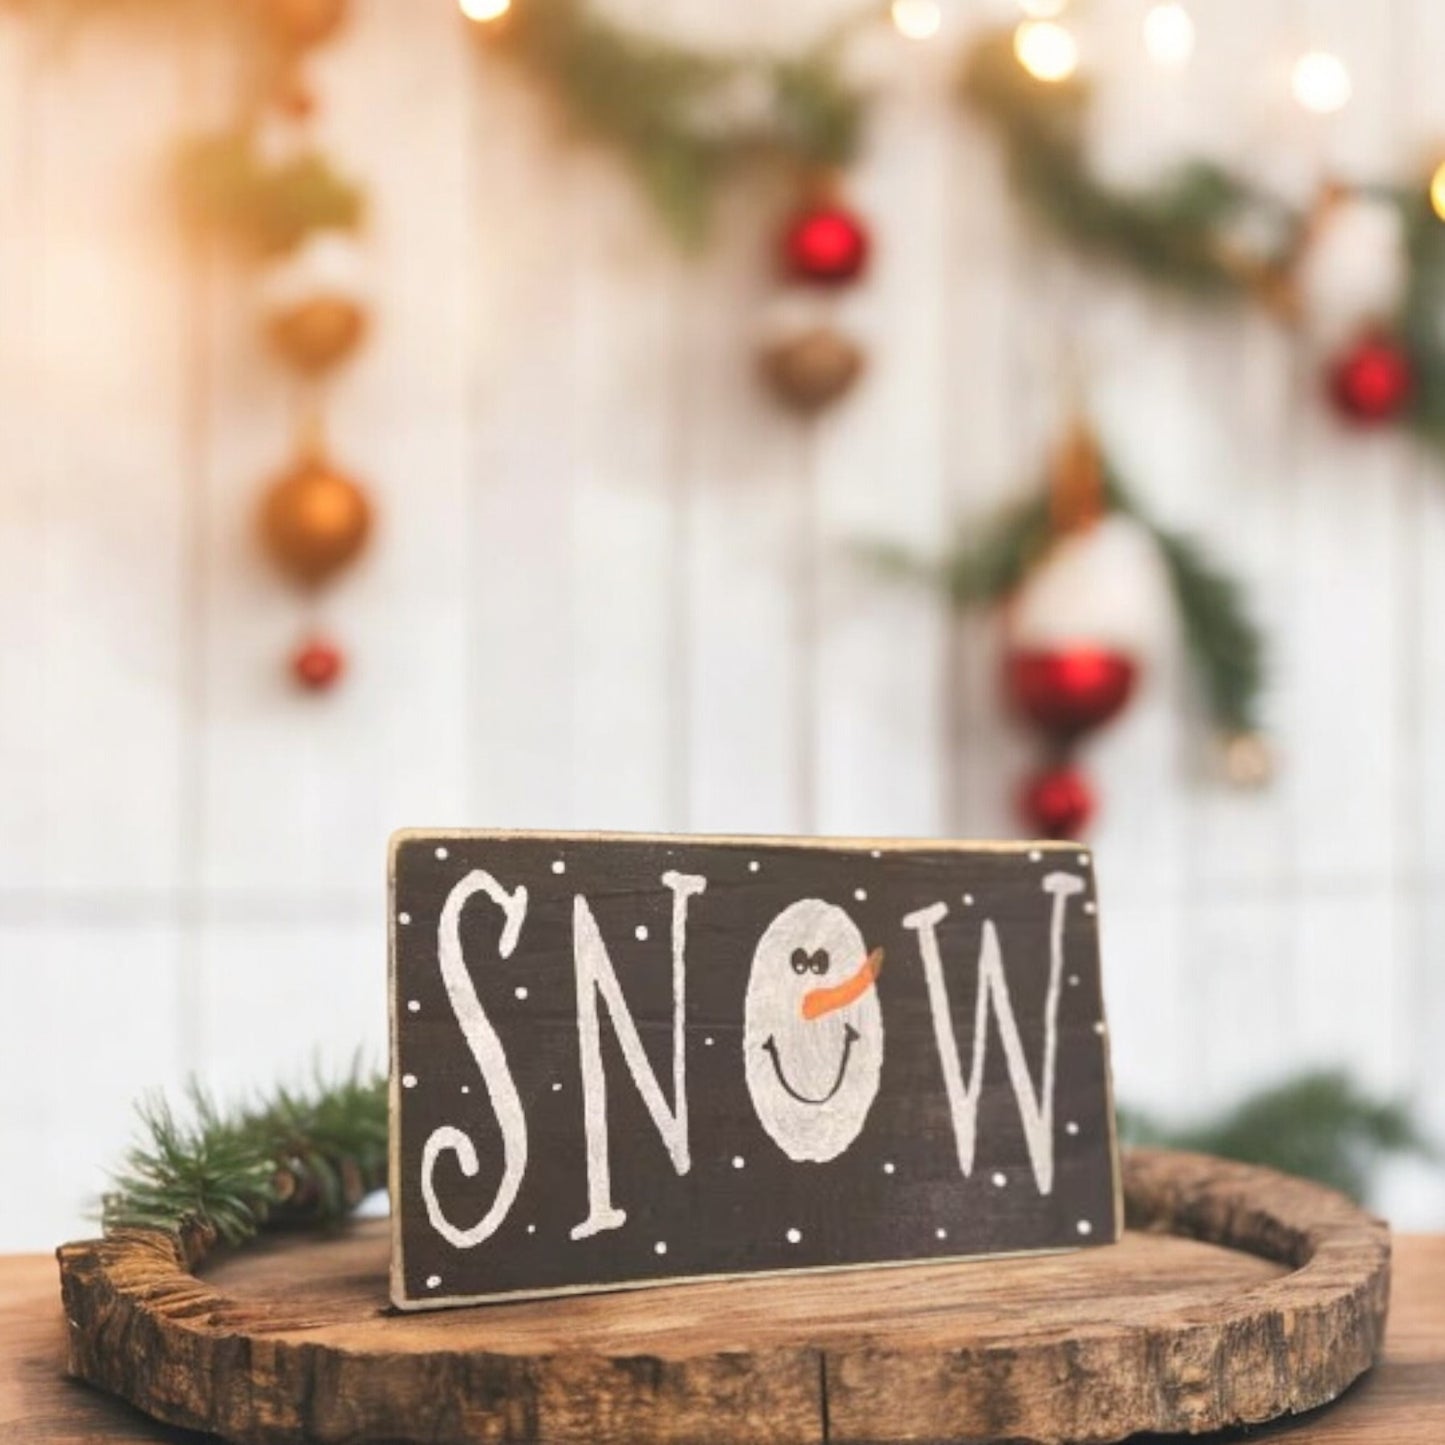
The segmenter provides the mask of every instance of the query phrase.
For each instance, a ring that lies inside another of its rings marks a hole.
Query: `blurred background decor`
[[[976,836],[1017,832],[1017,789],[1059,730],[1021,727],[1001,680],[1013,640],[991,615],[859,565],[859,539],[937,562],[961,518],[966,550],[990,541],[990,515],[1039,505],[1038,480],[1081,415],[1129,491],[1091,530],[1163,563],[1163,600],[1134,608],[1157,638],[1104,637],[1121,701],[1037,807],[1060,819],[1093,794],[1119,1095],[1164,1120],[1212,1117],[1302,1069],[1346,1069],[1369,1099],[1412,1100],[1422,1136],[1445,1133],[1445,1099],[1432,1066],[1445,1030],[1445,773],[1435,741],[1445,723],[1445,499],[1432,440],[1442,224],[1427,150],[1445,130],[1445,15],[1427,0],[1177,4],[1100,0],[1039,17],[1009,0],[915,0],[859,14],[847,3],[536,2],[383,0],[316,8],[86,0],[62,35],[14,0],[0,9],[0,851],[0,1170],[35,1182],[0,1201],[0,1243],[18,1249],[77,1234],[129,1129],[131,1099],[196,1072],[223,1098],[381,1039],[383,839],[403,823]],[[1106,245],[1039,218],[1011,167],[1013,125],[1042,126],[1072,214],[1110,197]],[[1135,224],[1203,160],[1214,180],[1163,218],[1208,285],[1144,285]],[[1403,1225],[1440,1225],[1445,1189],[1438,1165],[1406,1155],[1369,1165],[1376,1201]],[[1264,652],[1216,696],[1177,588],[1190,561],[1233,664]],[[1015,70],[1017,119],[958,103],[959,67],[980,45]],[[648,82],[618,95],[565,57],[594,24]],[[799,65],[838,107],[818,132],[787,118],[778,74]],[[681,125],[691,231],[658,198],[677,178],[647,147]],[[173,159],[186,137],[215,138],[184,187],[207,224],[177,226]],[[1225,732],[1231,767],[1272,786],[1226,790],[1201,738]],[[527,23],[563,27],[531,57]],[[299,689],[338,678],[320,709]],[[1042,572],[1043,599],[1078,595]]]

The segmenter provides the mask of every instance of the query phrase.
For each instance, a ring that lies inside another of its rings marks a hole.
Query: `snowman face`
[[[883,1048],[882,1017],[874,984],[882,953],[870,955],[860,930],[844,910],[819,899],[808,899],[792,904],[775,918],[760,940],[754,956],[745,1006],[744,1041],[746,1082],[761,1124],[786,1155],[794,1160],[822,1162],[841,1154],[860,1133],[879,1086]]]

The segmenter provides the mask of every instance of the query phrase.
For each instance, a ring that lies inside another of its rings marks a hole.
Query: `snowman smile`
[[[761,1047],[769,1054],[778,1081],[789,1096],[800,1103],[819,1107],[829,1102],[836,1096],[843,1085],[854,1044],[860,1039],[860,1034],[850,1022],[845,1027],[843,1048],[836,1076],[830,1089],[821,1096],[809,1096],[795,1088],[784,1071],[776,1038],[771,1035]]]

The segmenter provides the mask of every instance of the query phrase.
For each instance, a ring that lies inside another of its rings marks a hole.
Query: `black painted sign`
[[[683,1279],[1093,1246],[1116,1240],[1121,1223],[1091,859],[1079,846],[404,832],[392,841],[391,900],[393,1301],[404,1308],[643,1285]]]

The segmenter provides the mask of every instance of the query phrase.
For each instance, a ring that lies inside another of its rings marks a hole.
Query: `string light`
[[[1429,193],[1431,206],[1435,213],[1441,220],[1445,220],[1445,161],[1442,161],[1433,173],[1430,184]]]
[[[1296,61],[1292,74],[1292,88],[1295,98],[1302,107],[1317,114],[1328,114],[1340,111],[1351,99],[1353,88],[1349,70],[1338,56],[1324,51],[1310,51]]]
[[[938,33],[942,22],[942,10],[937,0],[892,0],[890,13],[894,26],[901,35],[911,40],[926,40]]]
[[[1020,8],[1027,17],[1034,19],[1053,19],[1062,14],[1067,7],[1068,0],[1019,0]]]
[[[1145,16],[1143,34],[1146,51],[1156,63],[1170,67],[1180,67],[1189,60],[1195,45],[1195,26],[1190,13],[1179,0],[1163,0],[1151,7]]]
[[[496,21],[508,12],[512,0],[458,0],[460,10],[464,17],[474,22],[485,23]]]
[[[1035,79],[1048,83],[1062,82],[1074,74],[1078,65],[1078,48],[1073,34],[1064,26],[1048,20],[1026,20],[1017,27],[1014,37],[1014,51],[1019,64]]]

